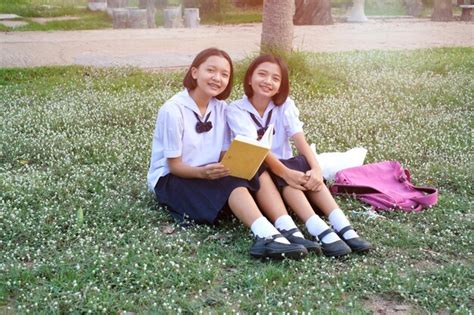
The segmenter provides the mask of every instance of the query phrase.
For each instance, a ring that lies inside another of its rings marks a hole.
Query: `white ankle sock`
[[[274,226],[279,230],[284,230],[288,231],[294,228],[298,228],[297,227],[292,218],[288,215],[282,215],[276,220]],[[297,232],[293,233],[294,236],[304,238],[304,237],[301,232]]]
[[[261,238],[269,238],[272,236],[280,233],[267,219],[266,217],[262,216],[254,221],[250,227],[253,233],[257,236]],[[274,240],[278,242],[285,244],[290,244],[287,239],[283,237],[279,237]]]
[[[324,231],[328,229],[329,229],[329,227],[319,216],[315,214],[308,219],[305,224],[309,233],[314,236],[316,237]],[[332,232],[323,237],[323,239],[319,241],[321,241],[327,244],[330,243],[337,242],[335,241],[341,240],[340,239],[336,233]]]
[[[336,231],[340,231],[341,230],[345,227],[350,225],[350,223],[346,216],[344,214],[342,210],[338,208],[336,208],[328,216],[329,220]],[[346,232],[345,232],[343,236],[345,239],[349,239],[359,237],[359,236],[354,230],[350,230]]]

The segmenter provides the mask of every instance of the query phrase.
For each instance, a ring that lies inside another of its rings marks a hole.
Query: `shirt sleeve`
[[[231,140],[238,135],[242,135],[253,139],[257,139],[258,135],[257,136],[257,131],[252,120],[251,120],[250,116],[247,111],[241,109],[233,105],[229,105],[226,109],[226,118],[229,129],[230,127]]]
[[[158,135],[158,140],[161,144],[163,151],[164,157],[169,158],[173,158],[178,157],[182,155],[182,136],[184,129],[184,125],[183,118],[179,110],[173,108],[165,107],[159,112],[155,129],[158,131],[154,133]]]
[[[224,132],[224,136],[222,146],[222,150],[220,151],[227,151],[230,145],[231,141],[231,132],[229,127],[227,123],[226,123],[224,128],[225,128]]]
[[[285,105],[284,112],[284,126],[286,133],[286,137],[290,138],[296,134],[296,133],[303,132],[303,123],[299,118],[299,111],[294,102],[294,101],[288,98]]]

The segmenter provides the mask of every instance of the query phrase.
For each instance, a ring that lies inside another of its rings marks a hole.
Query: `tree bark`
[[[453,18],[452,4],[451,0],[434,0],[434,9],[431,18],[432,21],[451,21]]]
[[[421,0],[404,0],[405,5],[407,10],[407,14],[411,16],[417,17],[420,16],[421,13],[423,9],[423,5]]]
[[[330,0],[295,0],[295,14],[293,20],[294,25],[326,25],[333,24],[333,21],[331,13],[331,5]]]
[[[365,0],[353,0],[353,5],[350,10],[349,15],[347,19],[348,22],[365,22],[369,21],[365,14]]]
[[[293,17],[295,9],[295,5],[294,0],[265,0],[263,10],[262,32],[261,39],[261,53],[270,51],[277,52],[282,52],[286,53],[291,52],[293,40]]]
[[[146,4],[147,14],[147,22],[148,28],[156,28],[156,18],[155,20],[156,12],[156,0],[147,0]]]

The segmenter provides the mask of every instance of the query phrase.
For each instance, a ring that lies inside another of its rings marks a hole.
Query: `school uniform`
[[[179,221],[186,219],[201,223],[213,223],[221,211],[226,205],[231,192],[238,187],[245,187],[253,191],[258,190],[259,186],[257,178],[248,181],[229,176],[213,180],[189,178],[182,178],[171,174],[167,161],[168,158],[181,157],[183,163],[192,166],[201,166],[218,162],[221,152],[228,148],[230,141],[230,132],[226,123],[225,114],[226,102],[211,98],[206,112],[202,117],[197,105],[185,89],[174,96],[163,105],[158,113],[153,137],[151,158],[147,178],[149,191],[154,191],[159,202],[166,205],[171,214]]]
[[[303,132],[303,123],[299,118],[299,111],[292,99],[288,97],[282,105],[276,106],[271,100],[262,117],[249,101],[248,97],[244,95],[243,98],[233,102],[226,108],[226,119],[231,131],[231,138],[240,135],[257,138],[260,130],[260,135],[270,123],[274,125],[274,132],[271,151],[286,167],[303,172],[309,171],[310,167],[303,155],[294,157],[290,141],[291,137],[298,133]],[[271,173],[277,187],[282,188],[288,185],[283,179]]]

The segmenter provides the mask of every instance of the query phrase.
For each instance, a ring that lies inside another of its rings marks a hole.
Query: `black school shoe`
[[[317,243],[313,241],[300,237],[294,236],[293,234],[297,232],[301,232],[298,228],[294,228],[287,231],[288,230],[278,230],[290,243],[295,244],[303,245],[307,250],[309,252],[316,253],[314,254],[321,255],[322,253],[321,246]]]
[[[321,244],[322,251],[325,256],[332,257],[338,257],[346,255],[352,252],[351,248],[343,241],[339,240],[331,243],[325,243],[321,241],[322,246]],[[330,233],[335,231],[330,228],[318,235],[318,239],[320,240]]]
[[[270,237],[272,238],[264,238],[256,237],[255,241],[250,250],[250,255],[255,258],[285,259],[285,258],[298,260],[303,258],[309,253],[303,245],[295,244],[286,244],[274,241],[279,237],[284,237],[280,234],[276,234]]]
[[[342,240],[350,247],[353,252],[358,253],[364,253],[369,251],[373,249],[373,246],[367,241],[359,237],[348,239],[343,238],[344,233],[350,230],[355,230],[350,225],[345,227],[338,232],[337,233]]]

